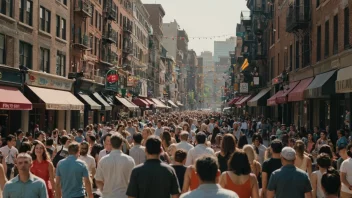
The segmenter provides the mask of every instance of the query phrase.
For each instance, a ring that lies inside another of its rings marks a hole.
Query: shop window
[[[14,0],[0,0],[0,10],[1,14],[3,14],[10,17],[13,17],[13,12]]]
[[[20,0],[19,3],[19,7],[20,21],[28,25],[32,26],[32,22],[33,8],[33,2],[30,0]]]
[[[50,33],[51,16],[51,12],[45,8],[41,6],[40,9],[40,30],[44,31],[48,33]]]
[[[20,42],[19,52],[20,56],[20,65],[24,66],[30,69],[32,69],[32,45],[31,45],[28,43],[21,41]]]

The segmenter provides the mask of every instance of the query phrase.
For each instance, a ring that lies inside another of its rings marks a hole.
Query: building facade
[[[229,38],[228,38],[224,41],[214,41],[214,56],[213,58],[214,62],[219,62],[220,60],[218,59],[222,56],[227,56],[229,55],[229,51],[234,51],[236,44],[236,37],[231,37]]]

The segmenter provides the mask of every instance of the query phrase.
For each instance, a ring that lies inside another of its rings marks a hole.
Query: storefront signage
[[[283,80],[280,76],[278,77],[274,77],[276,78],[272,79],[272,85],[275,85],[283,82]]]
[[[127,87],[135,87],[137,84],[138,82],[139,81],[132,76],[129,76],[127,80]]]
[[[248,93],[248,83],[240,83],[240,93]]]
[[[105,88],[107,90],[113,91],[117,92],[118,88],[118,74],[116,70],[109,70],[106,75]]]
[[[7,103],[0,103],[0,109],[15,110],[30,110],[32,109],[32,105],[30,104],[23,104]]]
[[[52,104],[46,103],[46,109],[51,110],[78,110],[82,111],[84,110],[84,106],[79,105],[57,104]]]
[[[238,87],[239,87],[237,82],[236,84],[235,82],[234,87],[234,91],[238,91]]]
[[[22,75],[18,69],[1,66],[0,67],[0,84],[1,82],[17,84],[22,84],[22,79],[21,75]]]
[[[42,73],[40,72],[28,71],[28,73],[26,79],[26,84],[29,85],[34,86],[60,90],[71,91],[73,82],[72,80],[67,79],[59,77],[59,78],[52,76],[49,74]]]
[[[344,80],[336,81],[335,85],[336,91],[336,93],[345,93],[352,92],[352,78]]]
[[[259,85],[259,77],[253,77],[254,86],[255,85]]]

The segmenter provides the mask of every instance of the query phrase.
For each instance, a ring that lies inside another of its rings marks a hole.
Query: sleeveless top
[[[321,180],[323,173],[322,174],[320,170],[319,170],[312,172],[315,173],[317,176],[317,188],[316,190],[317,194],[317,198],[325,198],[325,195],[323,189],[322,191]]]
[[[198,176],[197,176],[194,168],[192,168],[191,171],[190,185],[190,189],[191,191],[198,188],[199,184],[199,180]]]
[[[227,172],[226,174],[226,182],[225,189],[227,189],[236,192],[240,198],[250,198],[251,196],[252,191],[251,186],[250,177],[248,177],[248,179],[245,183],[241,184],[234,184],[231,178]]]
[[[299,166],[296,167],[304,171],[305,172],[307,172],[307,159],[304,155],[303,161],[302,159],[302,164]]]
[[[53,190],[52,192],[53,187],[51,184],[50,180],[49,171],[49,162],[45,160],[41,161],[43,162],[38,162],[38,160],[34,160],[32,164],[32,167],[30,168],[30,172],[35,175],[39,177],[45,181],[46,187],[48,191],[49,198],[53,198]]]
[[[220,168],[221,173],[225,171],[227,171],[228,168],[227,163],[229,159],[230,155],[228,154],[227,156],[223,156],[219,153],[217,156],[219,165],[219,170]]]

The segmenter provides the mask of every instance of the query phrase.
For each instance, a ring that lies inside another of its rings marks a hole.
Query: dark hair
[[[92,134],[91,134],[88,136],[91,141],[95,142],[96,141],[96,137]]]
[[[83,135],[83,131],[84,132],[82,128],[81,128],[77,130],[77,133],[82,133]]]
[[[163,139],[166,143],[168,147],[169,146],[171,145],[171,134],[169,132],[165,131],[161,134],[162,141]]]
[[[52,146],[54,144],[54,140],[51,138],[47,138],[49,139],[46,139],[45,145],[48,146]]]
[[[215,140],[216,136],[220,133],[220,131],[219,127],[215,126],[217,127],[214,127],[211,140],[211,144],[215,144]]]
[[[347,148],[347,155],[352,158],[352,154],[351,150],[352,146],[352,143],[348,145]]]
[[[18,136],[22,133],[23,133],[21,129],[20,129],[16,131],[16,135]]]
[[[65,145],[66,143],[69,139],[70,138],[66,135],[62,136],[61,135],[60,141],[61,145]]]
[[[204,132],[198,132],[196,135],[196,140],[198,144],[204,144],[206,141],[207,136],[206,135]]]
[[[328,195],[336,195],[339,193],[341,185],[340,176],[336,170],[332,169],[331,169],[324,173],[321,179],[321,185],[324,190],[325,190]]]
[[[236,149],[236,142],[235,137],[231,134],[225,134],[223,137],[221,144],[221,151],[226,155],[224,156],[228,156],[232,154]]]
[[[161,142],[160,138],[154,135],[150,136],[149,136],[146,142],[146,147],[145,145],[147,153],[151,155],[156,155],[160,154],[161,150]]]
[[[322,145],[318,152],[318,154],[325,153],[329,155],[332,160],[333,156],[330,146],[326,144],[325,144],[323,145]]]
[[[10,134],[10,136],[9,134],[6,138],[6,142],[9,142],[13,140],[11,139],[16,139],[16,137],[15,136]]]
[[[248,158],[246,154],[243,150],[236,150],[231,156],[228,162],[228,166],[229,170],[234,172],[235,174],[239,176],[242,175],[247,175],[251,173],[251,169],[250,164]],[[240,162],[242,163],[239,163]]]
[[[124,140],[123,136],[121,134],[117,133],[113,135],[112,135],[110,140],[112,148],[117,149],[119,149],[121,146]]]
[[[195,165],[196,170],[199,177],[203,182],[213,182],[215,183],[218,170],[219,167],[217,159],[213,156],[209,156],[205,155],[197,159]]]
[[[248,144],[248,141],[246,137],[245,136],[241,136],[238,141],[238,148],[242,149],[244,145]]]
[[[137,132],[138,133],[133,134],[133,139],[135,143],[140,144],[141,144],[143,138],[141,133]]]
[[[22,142],[21,144],[18,152],[21,153],[28,153],[26,152],[31,151],[31,144],[28,142]]]
[[[252,142],[253,144],[255,140],[258,139],[261,144],[263,143],[263,140],[260,134],[258,133],[254,133],[252,137]]]
[[[187,152],[186,151],[182,149],[177,149],[179,150],[176,150],[174,158],[175,161],[181,163],[185,160],[187,156]]]
[[[328,154],[324,153],[322,153],[318,155],[317,159],[317,163],[319,167],[324,168],[329,168],[331,165],[331,159]]]
[[[272,141],[270,145],[271,148],[273,152],[274,153],[278,154],[281,153],[282,149],[283,149],[283,145],[281,141],[282,140],[276,139]]]

